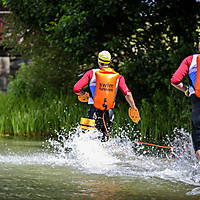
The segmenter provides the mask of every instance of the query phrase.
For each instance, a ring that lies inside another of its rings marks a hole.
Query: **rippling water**
[[[44,142],[38,141],[7,139],[0,139],[0,199],[153,199],[200,199],[200,165],[195,158],[189,134],[181,130],[177,130],[177,136],[175,140],[166,144],[166,145],[174,148],[173,154],[168,158],[172,149],[164,149],[157,147],[147,146],[140,144],[131,142],[127,136],[113,138],[104,144],[98,140],[99,133],[95,131],[83,132],[78,128],[68,139],[63,133],[58,133],[58,139],[50,139]]]

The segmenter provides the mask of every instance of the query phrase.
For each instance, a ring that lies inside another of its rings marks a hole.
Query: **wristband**
[[[188,86],[184,93],[185,93],[186,95],[189,90]]]

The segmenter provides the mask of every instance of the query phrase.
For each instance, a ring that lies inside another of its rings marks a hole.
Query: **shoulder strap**
[[[189,79],[189,85],[193,87],[194,91],[195,89],[195,88],[192,82],[192,81],[188,75]]]

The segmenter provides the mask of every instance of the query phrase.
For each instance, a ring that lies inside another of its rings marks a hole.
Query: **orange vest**
[[[95,92],[93,100],[94,100],[94,107],[101,110],[108,110],[112,108],[114,108],[118,82],[119,73],[115,72],[113,69],[109,68],[102,68],[102,69],[95,72],[96,80],[96,85]]]
[[[197,72],[196,76],[195,89],[195,94],[199,99],[200,97],[200,53],[197,57],[197,63],[196,61],[197,65]]]

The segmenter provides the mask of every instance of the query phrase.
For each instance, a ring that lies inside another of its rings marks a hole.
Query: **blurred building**
[[[9,57],[7,53],[8,50],[3,47],[2,42],[4,29],[3,29],[5,24],[6,18],[10,13],[10,11],[9,10],[4,8],[0,8],[0,91],[7,91],[7,87],[9,82],[9,76],[11,75],[15,76],[16,72],[19,68],[21,63],[23,62],[28,63],[28,60],[21,59],[21,57],[19,56],[13,57]]]

